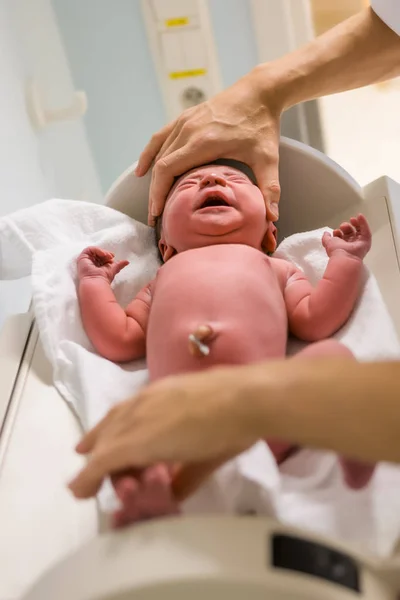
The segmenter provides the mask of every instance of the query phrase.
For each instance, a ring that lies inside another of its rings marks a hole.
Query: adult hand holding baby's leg
[[[173,468],[161,463],[145,469],[134,469],[112,476],[113,485],[122,506],[114,515],[113,526],[120,527],[138,521],[170,515],[179,514],[179,503],[184,501],[190,496],[223,464],[233,456],[226,457],[195,464],[177,466]]]
[[[264,421],[257,416],[264,411],[265,385],[260,385],[260,378],[263,382],[265,367],[248,366],[232,369],[226,368],[211,369],[205,378],[203,373],[169,377],[154,383],[140,391],[137,396],[113,407],[100,423],[83,437],[76,449],[80,454],[91,454],[86,466],[68,486],[77,498],[87,498],[96,494],[106,476],[128,468],[150,465],[162,461],[186,463],[202,463],[236,455],[248,448],[264,435]],[[276,375],[276,366],[266,378],[273,394],[282,378]],[[249,410],[249,400],[253,406]]]

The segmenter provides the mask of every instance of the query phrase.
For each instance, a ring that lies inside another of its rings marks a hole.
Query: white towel
[[[76,292],[76,257],[86,245],[98,245],[115,253],[117,259],[127,259],[131,264],[118,275],[113,285],[118,301],[125,306],[145,283],[154,277],[159,265],[152,230],[122,214],[104,206],[64,200],[52,200],[0,219],[0,278],[9,279],[32,275],[34,309],[44,349],[53,368],[55,385],[64,398],[73,405],[85,429],[94,425],[114,403],[131,395],[148,380],[145,362],[140,361],[122,366],[111,363],[95,353],[82,328]],[[223,467],[184,506],[186,512],[246,512],[251,511],[276,517],[286,523],[345,540],[371,552],[384,556],[392,551],[400,532],[400,468],[382,464],[370,485],[360,493],[347,490],[343,484],[336,456],[332,453],[304,450],[286,462],[279,472],[267,445],[261,442]],[[374,278],[366,272],[364,289],[357,307],[346,326],[336,335],[361,359],[399,358],[400,347],[392,324]],[[276,255],[290,260],[302,269],[314,283],[323,273],[327,260],[321,241],[323,229],[295,235],[283,241]],[[297,350],[297,345],[291,343],[290,354]],[[107,492],[103,498],[103,506],[108,506]]]
[[[126,259],[131,262],[117,277],[113,286],[118,301],[123,305],[127,305],[143,286],[156,275],[159,263],[152,230],[121,213],[102,205],[64,200],[51,200],[20,211],[0,219],[0,279],[12,279],[32,274],[32,287],[34,311],[45,353],[53,368],[55,386],[67,401],[73,405],[85,429],[97,423],[115,402],[127,397],[145,383],[147,376],[144,360],[122,366],[117,365],[99,356],[94,350],[84,332],[81,322],[76,290],[76,259],[83,248],[89,245],[96,245],[114,252],[117,259]]]

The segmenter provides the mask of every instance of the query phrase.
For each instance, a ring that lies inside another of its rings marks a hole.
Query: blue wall
[[[209,7],[211,15],[213,32],[219,58],[221,75],[225,87],[229,86],[245,74],[257,64],[258,58],[256,43],[251,21],[251,15],[248,0],[209,0]]]
[[[52,0],[76,87],[84,89],[88,95],[89,109],[85,118],[89,139],[104,192],[119,174],[136,159],[151,135],[165,123],[166,116],[148,44],[142,16],[140,0]],[[230,85],[255,65],[257,60],[257,53],[252,30],[248,0],[210,0],[209,4],[224,86]]]

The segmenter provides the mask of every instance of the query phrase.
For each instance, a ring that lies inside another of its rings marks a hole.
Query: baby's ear
[[[166,243],[163,239],[160,239],[158,247],[164,262],[166,262],[176,254],[176,250],[171,246],[167,244]]]
[[[270,253],[274,252],[276,248],[277,244],[277,229],[273,222],[269,222],[264,238],[262,242],[262,248],[266,251]]]

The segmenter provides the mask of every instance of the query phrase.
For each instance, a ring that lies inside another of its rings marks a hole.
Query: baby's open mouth
[[[225,200],[218,196],[208,196],[210,197],[206,198],[199,208],[201,209],[205,208],[214,207],[227,206],[225,207],[231,206]]]

